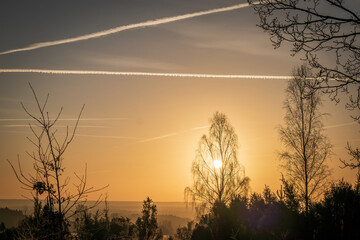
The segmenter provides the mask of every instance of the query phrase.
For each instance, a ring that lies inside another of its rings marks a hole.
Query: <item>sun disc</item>
[[[218,169],[221,168],[222,164],[222,161],[218,160],[214,160],[214,167]]]

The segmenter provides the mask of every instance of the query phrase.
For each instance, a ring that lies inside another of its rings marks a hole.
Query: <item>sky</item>
[[[59,125],[59,134],[63,133],[66,125],[73,126],[84,103],[85,108],[74,140],[66,152],[64,166],[69,173],[81,173],[87,164],[89,186],[99,187],[110,184],[106,191],[110,200],[127,201],[140,201],[149,196],[155,201],[184,201],[184,187],[191,185],[191,166],[201,136],[207,133],[210,119],[216,111],[225,113],[239,137],[239,160],[250,179],[251,191],[262,191],[266,183],[273,191],[280,188],[280,171],[278,153],[282,148],[278,135],[278,126],[283,124],[285,92],[288,78],[295,67],[301,65],[301,55],[290,56],[289,45],[275,50],[269,40],[269,36],[256,26],[258,18],[250,7],[238,0],[175,0],[67,1],[46,1],[4,0],[0,5],[0,199],[15,199],[30,195],[19,184],[6,160],[16,163],[19,154],[24,172],[32,172],[32,163],[25,153],[35,150],[26,138],[32,135],[27,125],[32,122],[20,106],[21,101],[30,111],[35,112],[36,106],[28,83],[31,83],[42,101],[49,92],[48,112],[55,117],[60,108],[64,108]],[[355,172],[340,168],[339,158],[348,159],[345,149],[347,141],[355,145],[359,144],[359,126],[348,116],[352,113],[344,109],[344,100],[337,105],[324,96],[321,111],[330,115],[324,119],[325,132],[334,147],[329,164],[333,172],[330,182],[343,178],[351,182],[355,181]],[[95,193],[89,199],[97,199]]]

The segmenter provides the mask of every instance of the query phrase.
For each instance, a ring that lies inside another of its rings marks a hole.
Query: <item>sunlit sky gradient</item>
[[[267,35],[255,25],[259,21],[250,6],[240,9],[200,16],[155,26],[132,29],[97,38],[31,50],[0,55],[0,69],[41,69],[64,70],[64,74],[16,73],[0,73],[0,198],[20,198],[24,193],[6,161],[8,159],[15,162],[19,153],[25,171],[31,171],[31,162],[25,151],[32,151],[32,146],[25,138],[32,135],[27,126],[28,118],[20,106],[21,101],[31,110],[36,108],[27,82],[31,82],[42,100],[50,92],[49,111],[55,116],[60,107],[64,107],[63,120],[59,122],[59,129],[72,124],[83,104],[85,108],[76,137],[66,154],[64,163],[68,172],[81,172],[87,162],[89,184],[98,187],[110,184],[107,190],[110,200],[142,200],[149,195],[155,201],[183,201],[183,189],[191,183],[190,167],[201,135],[207,132],[210,118],[216,110],[226,113],[239,138],[239,159],[251,181],[251,191],[261,191],[266,183],[274,190],[279,188],[280,171],[277,151],[281,149],[276,127],[283,122],[286,79],[208,78],[165,76],[132,76],[80,74],[66,74],[66,71],[98,71],[237,75],[290,76],[292,69],[301,63],[300,56],[291,57],[287,46],[274,50]],[[220,0],[194,0],[62,1],[13,1],[7,0],[0,3],[0,52],[23,48],[36,43],[68,39],[127,25],[241,4],[246,1]],[[339,168],[339,157],[347,158],[345,148],[347,140],[355,145],[359,144],[359,126],[352,121],[342,103],[336,105],[325,97],[322,111],[332,114],[324,120],[326,132],[334,146],[332,160],[329,164],[333,170],[332,180],[343,178],[352,182],[355,178],[355,172]]]

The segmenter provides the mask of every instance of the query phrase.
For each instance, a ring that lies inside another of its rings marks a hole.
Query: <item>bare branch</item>
[[[349,97],[346,106],[349,110],[360,110],[360,91],[353,92],[347,90],[351,87],[359,88],[360,80],[360,14],[354,10],[359,7],[358,1],[310,0],[260,0],[256,2],[249,0],[247,1],[253,5],[255,12],[259,15],[260,21],[258,25],[270,35],[270,39],[276,49],[286,42],[292,44],[291,52],[293,56],[299,53],[303,53],[305,57],[304,60],[313,68],[319,71],[317,73],[318,80],[314,87],[321,89],[328,94],[331,99],[337,102],[340,101],[339,96],[339,92],[346,92]],[[360,120],[360,113],[353,116],[355,120]]]

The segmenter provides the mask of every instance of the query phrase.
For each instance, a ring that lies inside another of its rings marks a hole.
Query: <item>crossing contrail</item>
[[[167,23],[183,20],[200,16],[212,14],[217,13],[230,11],[247,7],[250,5],[248,3],[239,4],[227,7],[214,9],[210,10],[187,14],[170,17],[153,20],[148,21],[139,23],[126,25],[113,28],[105,30],[76,37],[59,40],[44,42],[37,43],[21,48],[9,50],[0,53],[0,55],[4,55],[13,53],[18,52],[28,51],[37,49],[47,47],[69,43],[81,41],[105,36],[128,30],[133,29],[148,27],[154,26]],[[257,3],[252,4],[258,4]]]
[[[271,79],[288,80],[294,78],[291,76],[282,76],[260,75],[251,75],[229,74],[208,74],[186,73],[165,73],[143,72],[132,72],[110,71],[74,70],[62,70],[40,69],[0,69],[0,73],[34,73],[47,74],[80,75],[109,75],[132,76],[145,76],[168,77],[180,77],[184,78],[188,77],[197,78],[221,78],[244,79]]]

